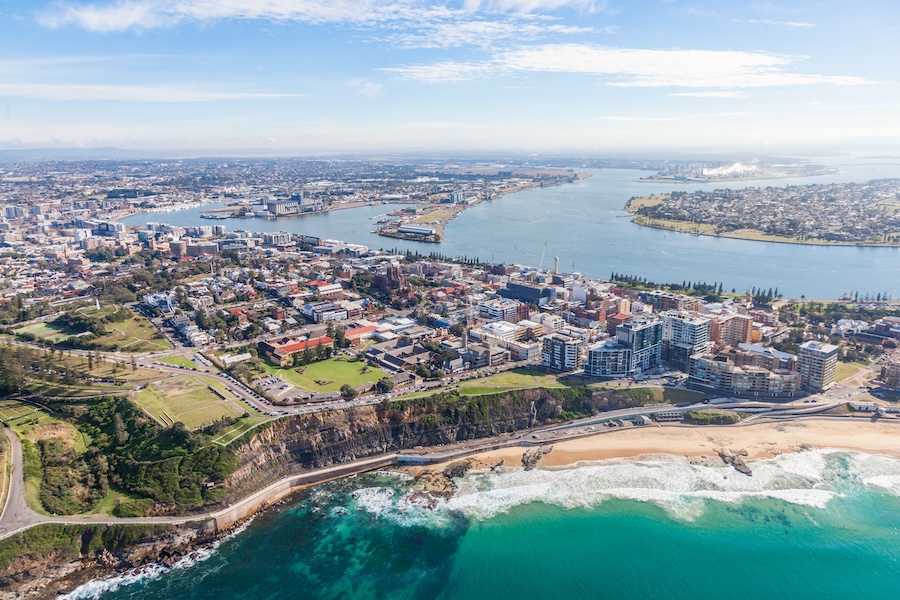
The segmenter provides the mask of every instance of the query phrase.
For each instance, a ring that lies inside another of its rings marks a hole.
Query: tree
[[[375,385],[376,388],[379,392],[384,393],[390,392],[394,388],[394,384],[389,378],[385,377],[378,381]]]
[[[343,384],[340,390],[342,397],[348,400],[354,398],[357,394],[356,390],[348,384]]]

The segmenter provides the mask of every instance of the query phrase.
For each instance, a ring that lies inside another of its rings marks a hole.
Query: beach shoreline
[[[689,426],[673,425],[632,428],[571,440],[554,441],[545,445],[550,451],[544,453],[537,464],[537,468],[562,468],[576,466],[580,463],[616,459],[634,459],[641,457],[665,455],[692,458],[704,457],[719,460],[719,451],[746,452],[746,460],[768,459],[782,454],[813,449],[834,449],[900,458],[900,421],[873,421],[822,419],[804,419],[772,423],[725,426]],[[522,456],[532,448],[526,447],[509,447],[475,454],[467,458],[472,469],[486,469],[503,462],[503,466],[522,467]],[[417,467],[418,471],[442,471],[452,462],[425,467]]]

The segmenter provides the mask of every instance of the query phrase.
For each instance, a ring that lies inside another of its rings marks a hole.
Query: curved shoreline
[[[626,202],[624,209],[630,216],[630,221],[636,225],[660,230],[699,236],[733,239],[748,241],[807,246],[817,246],[891,248],[900,247],[900,242],[875,243],[862,241],[855,241],[801,240],[767,234],[758,230],[745,228],[730,232],[720,233],[708,230],[714,224],[670,219],[661,219],[637,214],[641,207],[656,206],[664,202],[671,195],[663,194],[658,197],[654,195],[650,196],[632,197]],[[695,227],[694,231],[683,229],[682,227]]]
[[[708,237],[734,239],[746,241],[806,246],[833,247],[887,248],[900,248],[900,243],[884,243],[880,244],[860,242],[828,242],[779,239],[770,239],[741,235],[722,234],[706,232],[696,232],[684,231],[657,223],[648,223],[637,221],[641,216],[632,214],[630,221],[636,225],[682,234]]]

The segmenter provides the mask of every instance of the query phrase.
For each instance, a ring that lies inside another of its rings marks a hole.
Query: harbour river
[[[900,298],[900,248],[795,245],[691,235],[639,226],[632,223],[623,208],[629,197],[683,190],[799,185],[812,183],[857,182],[900,176],[900,159],[856,159],[835,164],[841,170],[833,175],[761,181],[682,185],[638,182],[651,172],[620,169],[591,170],[591,177],[576,184],[527,190],[467,209],[445,227],[445,241],[437,245],[385,238],[373,233],[376,219],[396,206],[382,205],[277,219],[230,219],[210,222],[199,217],[210,206],[166,213],[143,213],[121,220],[130,226],[160,221],[174,225],[223,224],[230,230],[242,229],[257,232],[287,231],[363,244],[373,248],[412,250],[425,254],[436,252],[448,256],[476,257],[488,261],[550,267],[555,256],[560,256],[560,271],[577,271],[593,277],[608,277],[613,271],[661,282],[703,281],[723,283],[725,289],[777,288],[785,297],[831,299],[848,292],[883,293]]]

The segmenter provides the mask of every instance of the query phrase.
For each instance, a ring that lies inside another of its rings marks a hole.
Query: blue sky
[[[900,2],[886,0],[769,2],[710,0],[455,0],[140,0],[52,1],[0,0],[0,148],[113,146],[153,150],[258,150],[286,153],[448,151],[599,152],[677,150],[769,152],[900,148],[900,67]]]

